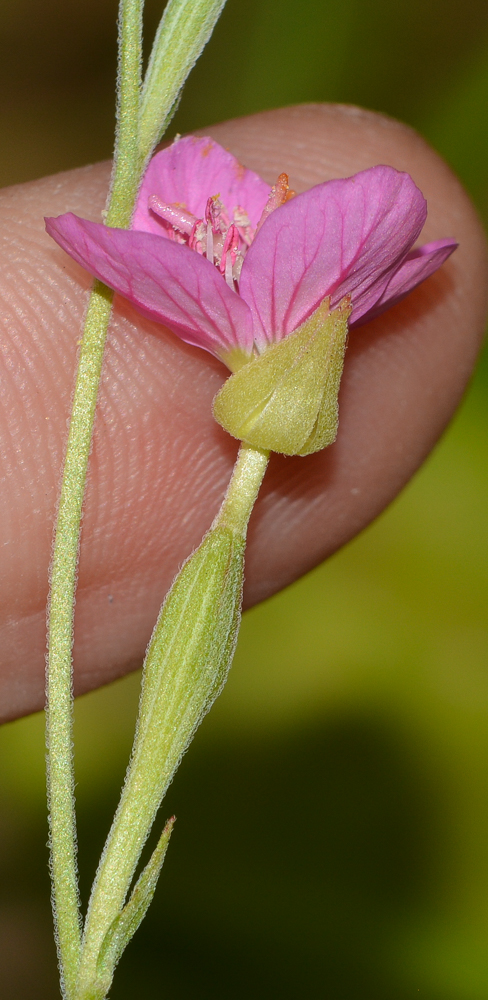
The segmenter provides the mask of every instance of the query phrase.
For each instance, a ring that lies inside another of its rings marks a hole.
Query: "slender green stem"
[[[89,998],[97,975],[97,962],[106,934],[123,907],[143,847],[162,799],[184,752],[203,716],[223,686],[234,651],[240,615],[244,547],[247,525],[268,461],[268,453],[242,445],[225,499],[210,532],[177,577],[160,614],[146,658],[139,716],[132,757],[120,802],[102,857],[92,893],[85,928],[77,998]]]
[[[76,828],[72,755],[72,689],[71,666],[75,586],[82,507],[96,404],[113,293],[100,282],[95,282],[89,303],[82,340],[60,498],[53,555],[48,622],[47,733],[48,757],[48,792],[53,900],[62,988],[68,1000],[74,996],[81,941],[76,862]],[[138,125],[142,31],[142,0],[120,0],[117,134],[112,188],[107,216],[113,224],[128,226],[139,177],[137,173]]]
[[[117,124],[111,190],[106,219],[106,224],[114,227],[127,228],[130,224],[135,199],[140,181],[142,166],[139,150],[139,127],[141,84],[142,40],[142,22],[143,0],[121,0],[119,11],[119,54],[117,88]]]
[[[49,620],[49,651],[47,685],[48,792],[50,820],[51,867],[53,886],[53,900],[63,987],[67,997],[73,997],[80,950],[80,924],[76,864],[76,826],[74,810],[74,783],[72,763],[72,703],[71,658],[73,626],[73,613],[80,520],[96,399],[96,388],[99,382],[106,326],[110,313],[113,294],[98,282],[90,299],[80,357],[59,507],[52,569]]]
[[[241,443],[237,459],[227,491],[219,512],[212,527],[226,527],[245,538],[248,523],[269,459],[269,452]]]

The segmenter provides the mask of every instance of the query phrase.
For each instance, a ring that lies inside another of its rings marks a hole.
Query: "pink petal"
[[[210,138],[198,138],[189,136],[177,141],[154,156],[148,165],[138,197],[132,225],[133,229],[165,235],[164,225],[148,208],[148,198],[154,194],[164,203],[181,205],[197,218],[203,218],[208,198],[218,194],[232,220],[232,213],[237,206],[243,207],[249,216],[252,226],[256,227],[269,195],[270,187],[254,172],[243,167],[232,154],[225,150]]]
[[[426,202],[409,175],[385,166],[378,166],[343,180],[333,180],[317,186],[298,196],[277,210],[266,220],[246,256],[240,279],[240,293],[251,307],[256,341],[261,348],[268,342],[278,340],[295,330],[317,307],[326,295],[330,295],[335,306],[345,294],[351,294],[354,303],[369,309],[382,295],[391,278],[417,238],[426,218]]]
[[[352,323],[365,323],[401,300],[412,290],[437,270],[458,246],[457,242],[451,239],[443,239],[422,246],[410,252],[394,274],[382,296],[369,311],[362,312],[361,305],[353,310]]]
[[[46,229],[61,247],[78,263],[129,300],[145,315],[168,326],[183,340],[219,356],[238,346],[250,354],[253,342],[251,314],[246,304],[228,287],[215,267],[203,257],[176,243],[148,233],[114,229],[79,218],[70,212],[55,219],[46,219]]]

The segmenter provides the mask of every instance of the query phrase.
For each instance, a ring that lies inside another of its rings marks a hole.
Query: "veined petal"
[[[250,310],[240,297],[228,287],[215,267],[206,259],[182,246],[149,233],[115,229],[79,218],[70,212],[57,218],[46,219],[46,230],[74,260],[134,304],[143,314],[166,325],[187,343],[203,348],[219,357],[239,348],[247,354],[252,352],[252,320]]]
[[[381,297],[370,310],[365,307],[365,300],[360,301],[355,305],[351,319],[351,324],[363,324],[400,301],[411,291],[439,268],[458,246],[457,241],[450,239],[443,239],[422,246],[410,252],[393,275]]]
[[[409,175],[387,166],[378,166],[343,180],[333,180],[310,189],[284,205],[266,220],[247,253],[240,278],[240,293],[252,310],[255,338],[260,348],[291,333],[314,311],[326,296],[330,296],[332,308],[346,295],[351,295],[353,303],[365,300],[369,309],[381,297],[391,278],[419,235],[426,218],[426,202]]]
[[[165,227],[154,213],[148,209],[148,198],[154,194],[165,204],[178,204],[198,218],[203,218],[208,198],[215,195],[219,196],[232,221],[232,212],[239,206],[247,212],[253,229],[257,225],[268,198],[270,187],[254,172],[243,167],[234,156],[211,139],[189,136],[175,142],[154,156],[147,167],[137,200],[132,225],[133,229],[165,235]]]

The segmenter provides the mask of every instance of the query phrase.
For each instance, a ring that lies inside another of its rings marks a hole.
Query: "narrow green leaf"
[[[264,354],[252,360],[229,378],[215,398],[213,410],[215,418],[230,434],[254,447],[290,455],[307,455],[324,448],[335,440],[338,424],[338,396],[348,330],[347,321],[351,311],[350,303],[345,299],[336,310],[330,312],[327,298],[306,322],[292,334],[268,348]]]
[[[104,996],[110,986],[115,969],[125,949],[140,925],[153,898],[166,853],[175,820],[173,816],[166,824],[156,847],[148,863],[141,874],[126,905],[112,923],[107,932],[101,946],[97,961],[97,986]]]
[[[190,72],[210,37],[225,4],[225,0],[169,0],[164,11],[154,42],[142,91],[139,129],[141,158],[145,160],[150,154],[167,126],[176,108],[181,90]]]

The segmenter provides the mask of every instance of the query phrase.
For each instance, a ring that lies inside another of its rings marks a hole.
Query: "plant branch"
[[[52,566],[48,619],[48,643],[47,702],[48,792],[53,906],[62,988],[67,1000],[73,999],[80,953],[81,936],[76,858],[76,828],[72,750],[72,656],[74,603],[82,507],[104,349],[114,293],[96,280],[89,301],[80,352],[57,519]],[[137,186],[136,182],[142,34],[142,0],[121,0],[119,12],[119,47],[117,131],[112,184],[107,217],[114,224],[128,227]]]
[[[81,1000],[96,996],[97,966],[105,949],[104,942],[122,911],[144,844],[153,824],[156,813],[184,753],[202,719],[223,687],[233,656],[240,620],[244,554],[247,525],[268,461],[268,453],[242,444],[233,475],[221,509],[210,531],[179,573],[162,607],[146,656],[138,721],[131,760],[118,809],[106,843],[93,889],[86,921],[77,997]]]

